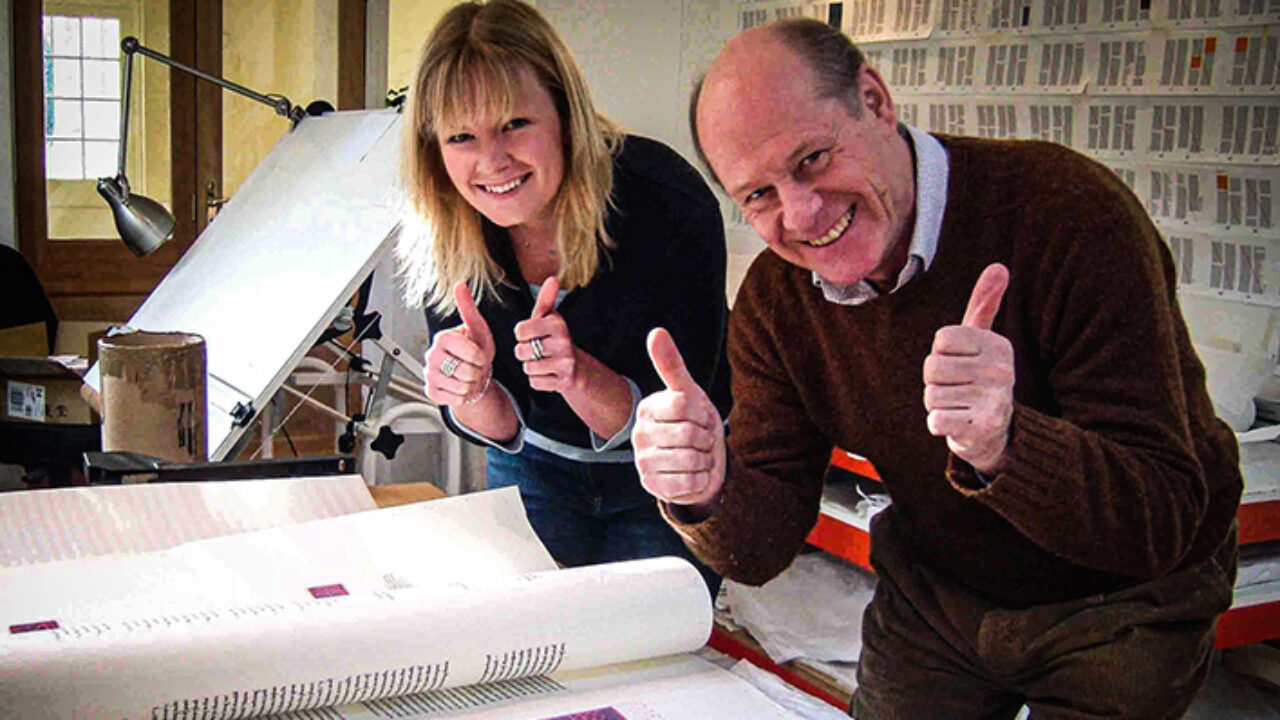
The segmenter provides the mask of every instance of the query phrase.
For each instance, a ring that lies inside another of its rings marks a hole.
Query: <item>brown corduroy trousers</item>
[[[860,720],[891,720],[1013,718],[1025,703],[1033,720],[1154,719],[1182,717],[1209,674],[1217,617],[1230,606],[1237,559],[1235,532],[1215,558],[1164,577],[1107,594],[1019,610],[1003,610],[980,599],[922,565],[887,532],[875,532],[871,559],[880,581],[863,620],[863,647],[851,715]]]

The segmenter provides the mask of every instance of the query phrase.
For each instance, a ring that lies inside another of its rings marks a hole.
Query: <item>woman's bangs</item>
[[[439,72],[429,91],[434,125],[439,129],[464,127],[480,118],[506,118],[513,112],[519,79],[519,66],[511,59],[488,53],[470,51],[463,54]]]

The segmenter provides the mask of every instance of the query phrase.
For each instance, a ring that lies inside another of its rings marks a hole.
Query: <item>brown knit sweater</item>
[[[876,525],[897,533],[921,560],[989,601],[1008,607],[1054,602],[1131,585],[1206,559],[1225,541],[1242,493],[1237,446],[1231,431],[1216,419],[1177,303],[1172,258],[1136,198],[1108,169],[1062,146],[1037,142],[941,137],[950,154],[951,178],[937,255],[930,270],[894,293],[853,308],[829,303],[807,272],[766,251],[754,262],[738,296],[729,327],[734,406],[730,419],[728,474],[720,505],[710,519],[690,524],[676,523],[696,553],[718,572],[746,583],[763,583],[788,566],[816,519],[824,469],[833,445],[866,456],[876,465],[892,498],[893,522]],[[937,329],[959,322],[979,272],[994,261],[1008,265],[1012,278],[993,328],[1012,342],[1016,358],[1015,408],[1005,470],[981,490],[970,467],[927,432],[921,368]]]

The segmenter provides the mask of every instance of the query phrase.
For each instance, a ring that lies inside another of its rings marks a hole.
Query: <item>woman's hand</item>
[[[578,374],[578,350],[574,345],[565,320],[555,311],[555,303],[559,290],[558,279],[553,276],[547,279],[541,287],[530,318],[515,325],[514,331],[516,340],[515,355],[522,363],[531,388],[539,391],[564,393],[572,388]]]
[[[476,402],[488,389],[492,380],[492,364],[495,353],[493,337],[489,327],[480,313],[465,281],[454,286],[454,296],[463,324],[436,334],[425,356],[425,388],[428,398],[438,405],[456,406]]]

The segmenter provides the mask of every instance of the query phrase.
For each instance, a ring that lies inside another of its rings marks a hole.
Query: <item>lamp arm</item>
[[[128,89],[129,75],[132,64],[132,56],[136,53],[183,71],[254,100],[272,107],[278,115],[288,118],[296,125],[305,112],[300,108],[295,108],[287,98],[279,95],[271,96],[261,94],[235,83],[205,72],[180,62],[140,44],[135,36],[127,36],[121,42],[121,50],[130,57],[126,70],[126,93]]]
[[[127,180],[125,176],[127,153],[128,120],[130,112],[131,84],[132,80],[133,54],[126,51],[127,58],[125,68],[122,111],[120,121],[117,182],[123,185],[123,197],[127,198],[128,194]]]
[[[131,193],[126,175],[127,142],[134,55],[139,53],[147,57],[272,107],[280,115],[289,119],[293,128],[307,114],[302,108],[293,106],[287,98],[279,95],[267,96],[184,64],[141,45],[135,36],[127,36],[121,42],[121,49],[127,57],[125,69],[122,109],[120,120],[118,170],[116,177],[98,178],[97,190],[110,206],[117,227],[126,246],[138,256],[147,255],[171,237],[176,225],[173,215],[162,205],[148,198]]]

